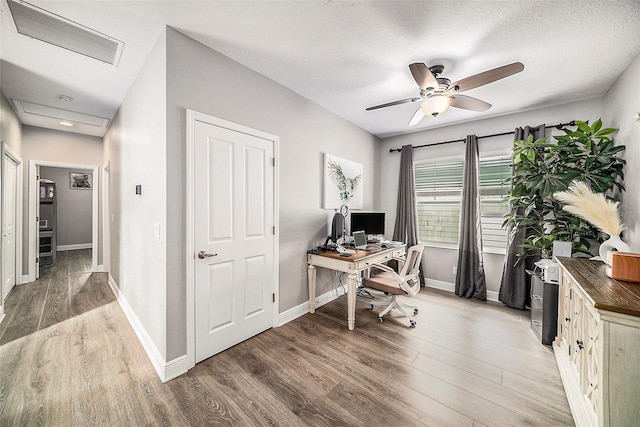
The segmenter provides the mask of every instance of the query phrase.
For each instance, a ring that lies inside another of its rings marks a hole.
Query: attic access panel
[[[18,33],[77,53],[112,65],[117,66],[124,46],[123,42],[67,19],[25,2],[7,0],[8,5]]]

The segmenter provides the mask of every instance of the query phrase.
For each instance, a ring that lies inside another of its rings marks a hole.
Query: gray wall
[[[72,169],[48,167],[40,167],[40,177],[43,179],[48,179],[56,182],[57,198],[57,221],[56,238],[58,247],[68,245],[92,244],[92,193],[98,189],[89,190],[77,189],[71,189],[69,184],[71,172],[92,172],[76,169]]]
[[[0,144],[5,143],[16,155],[21,156],[21,125],[16,114],[6,98],[0,89]],[[0,318],[4,310],[4,297],[2,294],[0,285]],[[3,169],[4,161],[0,158],[0,182],[4,172]],[[16,275],[16,280],[20,281],[22,272],[17,270]],[[2,212],[2,197],[0,197],[0,212]],[[2,246],[0,243],[0,261],[2,258]]]
[[[574,120],[595,120],[603,115],[602,98],[560,106],[519,113],[443,127],[432,130],[412,133],[382,140],[380,177],[382,200],[382,209],[387,212],[387,229],[392,231],[395,218],[395,211],[400,153],[389,153],[389,148],[398,148],[406,144],[419,145],[464,138],[467,134],[485,135],[513,130],[516,126],[537,125],[544,123],[549,125]],[[426,278],[434,285],[446,287],[456,282],[453,268],[457,262],[457,248],[426,247],[423,261]],[[484,258],[488,298],[497,298],[504,261],[504,254],[485,253]],[[464,143],[455,143],[431,148],[422,148],[414,151],[414,159],[418,161],[428,159],[464,159]],[[513,144],[513,135],[479,140],[480,157],[487,157],[509,153]],[[552,130],[548,130],[547,135],[553,134]]]
[[[379,209],[379,179],[380,154],[378,139],[277,83],[202,45],[172,29],[167,29],[167,176],[172,177],[167,183],[167,199],[173,201],[167,204],[167,229],[171,230],[167,244],[167,300],[173,302],[167,306],[168,332],[168,356],[174,357],[185,353],[185,233],[185,110],[191,109],[279,136],[280,140],[280,205],[280,291],[279,313],[308,301],[306,262],[306,250],[323,242],[326,235],[329,211],[322,209],[323,157],[325,152],[364,163],[364,210]],[[318,277],[318,294],[330,291],[330,275],[321,271]]]
[[[19,156],[21,156],[21,147],[22,131],[20,122],[10,103],[0,89],[0,140],[5,143],[15,153]]]
[[[110,162],[110,275],[162,357],[167,361],[166,348],[166,332],[168,323],[185,323],[182,319],[166,319],[165,314],[167,309],[165,269],[167,265],[166,244],[166,185],[167,177],[165,157],[166,135],[166,70],[165,37],[163,32],[109,127],[104,139],[104,159]],[[143,189],[143,195],[136,195],[134,187],[139,184]],[[161,237],[155,238],[154,228],[158,224]],[[181,355],[187,353],[183,347]],[[180,303],[173,301],[168,305]]]
[[[633,251],[640,252],[640,122],[634,121],[632,117],[640,111],[640,55],[629,66],[604,97],[604,114],[605,125],[620,129],[614,136],[615,145],[626,145],[624,157],[627,161],[625,172],[625,183],[626,191],[622,195],[621,211],[623,224],[628,228],[623,232],[623,240],[629,244]]]
[[[102,138],[30,126],[22,125],[22,156],[24,167],[24,194],[23,217],[23,266],[24,274],[28,274],[28,254],[29,240],[34,240],[35,236],[29,236],[28,204],[29,186],[29,160],[74,164],[80,164],[100,167],[103,162],[103,145]],[[102,257],[102,250],[100,236],[98,236],[98,263]],[[98,182],[94,175],[94,184]]]

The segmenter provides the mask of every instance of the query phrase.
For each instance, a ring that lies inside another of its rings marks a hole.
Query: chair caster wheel
[[[414,309],[413,314],[416,315],[418,314],[418,309],[416,309],[418,308]]]
[[[411,328],[415,328],[416,326],[416,321],[414,320],[410,320],[410,326]]]
[[[383,323],[384,321],[385,320],[381,317],[378,317],[378,319],[379,323]]]
[[[370,304],[369,307],[370,310],[373,310],[374,309],[374,305],[372,304]]]

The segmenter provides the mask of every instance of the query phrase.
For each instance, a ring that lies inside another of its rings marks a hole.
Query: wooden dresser
[[[606,277],[604,263],[585,259],[560,258],[560,271],[558,312],[558,332],[553,348],[569,403],[577,426],[640,426],[640,284],[617,281]]]

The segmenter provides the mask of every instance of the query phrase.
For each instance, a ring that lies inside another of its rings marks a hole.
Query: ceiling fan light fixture
[[[435,95],[426,99],[421,103],[420,107],[422,111],[425,115],[435,117],[444,112],[448,109],[450,105],[452,100],[449,96],[443,95]]]

